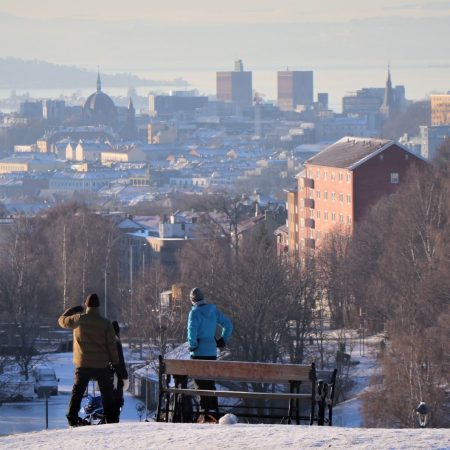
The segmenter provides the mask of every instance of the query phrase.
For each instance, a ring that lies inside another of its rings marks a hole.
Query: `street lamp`
[[[429,410],[425,402],[420,402],[417,408],[416,409],[416,413],[418,421],[420,428],[425,428],[427,424],[428,420]]]
[[[109,274],[105,265],[104,276],[104,314],[106,319],[107,317],[108,310],[107,307],[107,278]]]

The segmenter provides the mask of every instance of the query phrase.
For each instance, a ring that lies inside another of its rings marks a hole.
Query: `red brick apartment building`
[[[404,180],[408,170],[414,164],[427,164],[424,160],[393,141],[380,139],[345,137],[325,149],[305,162],[305,169],[297,176],[298,184],[297,189],[288,192],[288,236],[283,235],[283,229],[278,234],[278,248],[283,247],[291,254],[301,253],[305,249],[316,249],[333,229],[352,234],[356,222],[362,219],[370,207],[378,201],[382,196],[393,193]]]

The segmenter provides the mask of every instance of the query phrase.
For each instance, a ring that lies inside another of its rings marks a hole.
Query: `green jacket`
[[[105,368],[109,366],[109,363],[115,365],[119,364],[119,357],[117,349],[115,332],[110,321],[100,315],[99,308],[95,307],[91,308],[88,307],[84,313],[80,313],[69,315],[61,315],[57,321],[62,328],[73,329],[73,360],[75,367],[90,368]]]

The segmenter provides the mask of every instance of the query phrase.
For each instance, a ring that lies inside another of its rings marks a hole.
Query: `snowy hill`
[[[274,449],[291,448],[296,449],[323,448],[371,449],[450,449],[450,429],[351,429],[350,428],[284,425],[257,425],[239,424],[233,425],[148,423],[124,423],[113,425],[89,426],[71,429],[45,431],[12,435],[0,438],[0,446],[2,450],[15,449],[122,449],[197,449]]]

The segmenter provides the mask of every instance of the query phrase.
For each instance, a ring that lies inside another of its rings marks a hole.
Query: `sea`
[[[351,67],[323,66],[316,69],[311,68],[314,72],[314,94],[325,92],[329,94],[329,107],[336,112],[342,111],[342,97],[353,94],[358,90],[364,87],[384,87],[387,79],[388,67],[364,65]],[[450,64],[431,65],[425,63],[391,68],[391,77],[393,86],[400,85],[405,86],[406,98],[410,100],[418,100],[427,98],[432,93],[447,93],[450,89]],[[200,95],[214,96],[216,89],[216,72],[203,70],[155,71],[145,71],[141,70],[126,70],[142,78],[157,80],[173,80],[180,78],[188,82],[189,86],[183,86],[167,84],[134,87],[140,96],[146,96],[150,93],[169,93],[175,90],[179,91],[196,89]],[[262,70],[253,70],[253,88],[264,101],[275,101],[277,96],[277,69],[264,69]],[[96,90],[93,82],[93,85],[81,88],[15,89],[17,96],[27,93],[33,98],[69,98],[75,94],[77,98],[85,97]],[[113,97],[126,97],[130,86],[118,87],[109,87],[103,83],[103,91]],[[11,89],[0,89],[0,99],[5,99],[11,96]]]

